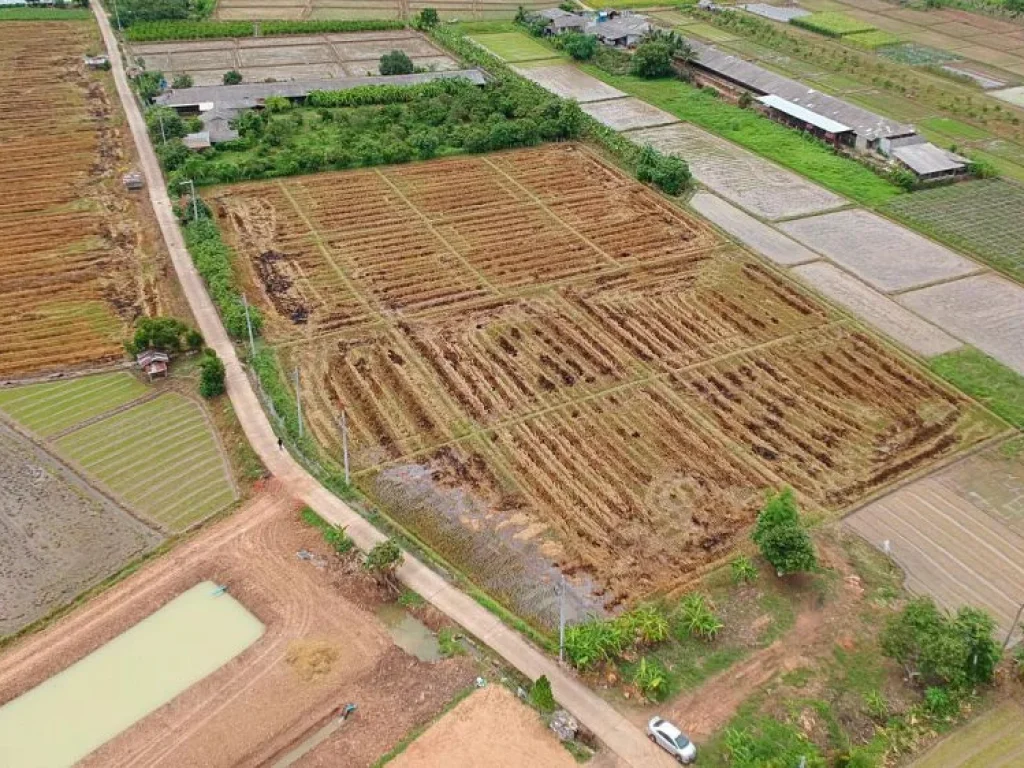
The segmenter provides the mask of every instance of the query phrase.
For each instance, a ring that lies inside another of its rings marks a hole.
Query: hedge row
[[[236,339],[247,339],[247,332],[244,303],[237,288],[232,266],[233,252],[221,239],[220,230],[210,218],[200,218],[188,222],[183,228],[185,242],[196,268],[206,283],[210,293],[221,315],[228,333]],[[262,315],[257,307],[249,307],[254,334],[258,334],[262,326]]]
[[[340,91],[311,91],[304,102],[306,106],[320,108],[329,108],[352,107],[410,102],[422,97],[430,97],[443,94],[452,94],[458,92],[466,82],[463,78],[446,78],[413,85],[367,85]]]
[[[239,21],[198,21],[184,20],[141,22],[133,25],[123,31],[128,41],[139,42],[170,40],[194,40],[208,38],[249,37],[255,35],[257,23],[261,36],[372,31],[400,30],[406,27],[402,20],[272,20],[259,22]]]

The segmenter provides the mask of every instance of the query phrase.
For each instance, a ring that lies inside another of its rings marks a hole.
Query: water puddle
[[[435,662],[443,658],[437,638],[428,627],[398,605],[386,604],[376,610],[376,615],[384,624],[395,643],[407,653],[414,656],[421,661]]]
[[[530,535],[530,519],[509,511],[493,508],[473,493],[459,487],[448,487],[434,481],[432,468],[419,463],[385,468],[376,479],[375,493],[379,501],[399,522],[413,530],[448,560],[466,572],[493,597],[504,603],[519,615],[550,630],[557,630],[560,608],[557,588],[563,576],[553,559],[545,552],[543,537]],[[584,574],[577,573],[567,580],[563,609],[568,623],[582,620],[591,614],[604,615],[604,599],[598,586]]]

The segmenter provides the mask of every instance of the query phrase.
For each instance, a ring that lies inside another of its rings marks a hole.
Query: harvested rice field
[[[558,615],[550,585],[560,571],[572,577],[571,611],[599,611],[688,582],[745,536],[767,487],[793,484],[808,508],[834,511],[1003,430],[1003,424],[843,320],[780,276],[722,242],[706,226],[574,144],[563,144],[485,156],[214,188],[206,196],[239,258],[240,278],[263,306],[283,364],[301,367],[308,426],[322,443],[336,450],[338,410],[346,409],[357,484],[392,515],[520,614],[545,625]]]
[[[144,196],[132,198],[122,189],[120,176],[131,162],[119,128],[118,106],[110,99],[104,80],[110,76],[84,70],[83,55],[102,46],[92,21],[0,23],[0,91],[6,110],[0,125],[0,185],[7,191],[0,205],[0,320],[6,334],[0,350],[0,378],[21,376],[121,358],[127,328],[141,314],[160,311],[153,257],[161,249],[149,234],[149,213]]]

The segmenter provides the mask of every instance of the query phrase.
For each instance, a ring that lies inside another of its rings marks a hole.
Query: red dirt
[[[473,663],[463,658],[423,664],[395,647],[380,622],[368,610],[381,600],[375,584],[359,569],[331,555],[316,532],[298,521],[294,503],[271,488],[229,519],[210,528],[45,631],[25,639],[0,658],[0,702],[11,699],[95,649],[203,578],[228,585],[232,594],[267,626],[264,636],[247,651],[87,757],[84,766],[257,766],[283,752],[323,722],[338,705],[353,701],[360,707],[335,745],[344,765],[369,765],[409,728],[430,718],[476,675]],[[300,549],[310,550],[328,561],[323,569],[296,557]],[[393,731],[379,725],[391,722]]]

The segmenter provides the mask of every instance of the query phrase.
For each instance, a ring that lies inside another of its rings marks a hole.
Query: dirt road
[[[277,440],[204,285],[187,252],[166,191],[166,184],[145,128],[143,117],[128,83],[122,59],[110,22],[98,4],[92,5],[110,57],[114,79],[137,147],[152,205],[178,277],[204,339],[225,363],[228,394],[247,438],[268,469],[294,495],[319,512],[325,518],[345,528],[358,547],[365,552],[385,537],[351,508],[327,490],[277,446]],[[546,655],[528,643],[488,611],[417,560],[408,555],[399,573],[402,581],[498,653],[515,668],[532,679],[547,675],[557,699],[626,763],[636,766],[668,765],[670,760],[647,740],[644,734]]]

